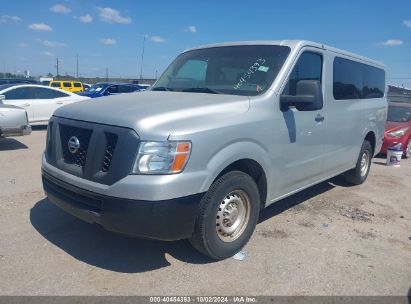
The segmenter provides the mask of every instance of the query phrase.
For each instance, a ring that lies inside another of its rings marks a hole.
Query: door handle
[[[315,116],[315,120],[316,122],[320,122],[324,121],[325,118],[323,118],[325,117],[319,114],[317,114],[316,118]]]
[[[61,101],[57,101],[56,104],[63,104],[63,102]]]
[[[28,103],[26,103],[21,106],[25,107],[29,107],[31,105]]]

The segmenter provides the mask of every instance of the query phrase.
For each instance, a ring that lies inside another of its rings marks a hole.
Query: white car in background
[[[12,105],[24,108],[27,112],[30,125],[41,125],[46,124],[56,109],[64,105],[89,99],[88,97],[80,96],[76,94],[51,87],[31,84],[9,84],[7,85],[0,85],[0,95],[4,95],[3,103],[7,105]]]

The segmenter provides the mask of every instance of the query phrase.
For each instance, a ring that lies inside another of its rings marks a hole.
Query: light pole
[[[78,53],[76,56],[76,74],[77,80],[79,80],[79,76],[78,69],[79,71],[79,66]]]
[[[145,46],[146,34],[144,34],[143,37],[143,44],[141,58],[140,74],[140,80],[142,80],[143,74],[143,64],[144,56]]]

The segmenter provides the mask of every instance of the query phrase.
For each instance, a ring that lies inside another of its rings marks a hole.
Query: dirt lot
[[[248,257],[245,261],[230,259],[219,262],[213,262],[201,256],[185,241],[171,243],[127,238],[107,232],[97,226],[84,223],[66,214],[46,200],[42,190],[40,174],[40,158],[45,142],[45,131],[36,129],[31,136],[0,140],[0,295],[223,295],[406,295],[411,285],[411,160],[403,161],[400,168],[390,168],[383,165],[384,159],[374,158],[369,178],[365,184],[357,187],[346,187],[339,178],[321,184],[277,203],[263,211],[256,232],[245,249]]]

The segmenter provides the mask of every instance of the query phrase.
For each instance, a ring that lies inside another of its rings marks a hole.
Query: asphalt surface
[[[45,129],[35,129],[30,136],[0,139],[0,295],[242,295],[405,295],[410,292],[411,278],[411,160],[402,161],[400,168],[385,167],[383,158],[375,158],[367,182],[361,186],[349,187],[338,178],[320,184],[279,202],[264,210],[254,235],[245,248],[246,260],[240,261],[232,258],[218,262],[210,261],[192,249],[187,241],[169,242],[150,241],[124,237],[108,232],[97,226],[84,223],[60,210],[46,199],[41,186],[40,158],[45,146]]]

